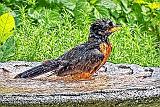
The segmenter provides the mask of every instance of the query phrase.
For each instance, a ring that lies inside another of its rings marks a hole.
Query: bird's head
[[[101,19],[103,20],[98,20],[93,23],[90,28],[90,34],[89,39],[92,39],[90,40],[94,39],[103,41],[107,41],[108,40],[108,36],[119,29],[120,27],[120,25],[118,25],[114,24],[111,20],[107,19]]]

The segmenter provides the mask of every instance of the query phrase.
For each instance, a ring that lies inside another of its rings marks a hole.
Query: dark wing
[[[47,61],[38,66],[32,68],[19,74],[14,77],[15,78],[30,78],[35,77],[42,74],[52,71],[56,71],[58,68],[59,70],[62,64],[64,65],[68,63],[63,61],[62,63],[62,61],[50,60],[51,61]]]
[[[91,71],[100,65],[104,57],[104,56],[99,50],[99,44],[84,44],[83,46],[83,44],[71,50],[59,58],[61,58],[61,60],[67,60],[65,61],[69,62],[66,67],[65,65],[61,70],[57,71],[57,75],[60,76],[70,75],[83,72],[89,72]]]
[[[82,65],[86,64],[87,66],[85,67],[91,68],[92,67],[90,66],[95,64],[90,62],[94,62],[94,60],[94,59],[90,57],[94,57],[94,54],[89,54],[92,52],[89,50],[93,50],[99,47],[95,47],[98,46],[97,44],[87,43],[80,45],[72,49],[57,59],[53,60],[50,60],[45,62],[40,65],[23,72],[15,76],[15,78],[30,78],[35,77],[44,73],[46,73],[52,71],[53,71],[54,74],[61,75],[72,74],[78,71],[74,71],[76,70],[81,70],[82,66]],[[97,58],[96,57],[101,57],[101,55],[97,56],[96,54],[95,58],[95,60],[99,59]],[[94,50],[93,53],[95,52]],[[93,60],[88,60],[91,59]],[[86,69],[88,68],[84,68]],[[98,61],[95,61],[96,62]]]
[[[73,48],[58,58],[57,60],[65,60],[69,61],[76,60],[80,58],[80,56],[82,56],[87,53],[87,52],[91,50],[96,49],[100,50],[99,47],[99,43],[93,43],[95,42],[90,43],[88,42],[83,44],[76,46],[78,47]]]

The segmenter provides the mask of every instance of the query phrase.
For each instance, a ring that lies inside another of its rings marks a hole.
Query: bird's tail
[[[30,78],[35,77],[48,72],[51,71],[55,70],[58,66],[59,68],[59,62],[57,61],[48,61],[44,62],[44,63],[40,65],[30,69],[19,74],[14,77],[15,78]]]

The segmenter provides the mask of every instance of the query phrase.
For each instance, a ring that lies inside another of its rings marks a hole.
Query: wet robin
[[[58,76],[64,77],[68,76],[75,80],[87,79],[91,78],[94,73],[103,65],[105,64],[107,60],[110,55],[112,48],[111,44],[108,37],[119,28],[119,26],[114,24],[111,20],[107,19],[101,19],[103,20],[98,20],[93,23],[90,28],[90,33],[88,39],[88,41],[73,48],[58,58],[53,60],[50,60],[46,61],[40,65],[23,72],[15,76],[15,78],[32,78],[48,72],[52,72]]]

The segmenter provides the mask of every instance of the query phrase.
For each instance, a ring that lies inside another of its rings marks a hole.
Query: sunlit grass
[[[158,56],[158,52],[155,48],[157,44],[156,43],[156,37],[153,35],[146,32],[143,32],[139,29],[142,29],[138,26],[126,26],[128,27],[123,27],[123,29],[117,33],[112,36],[111,39],[113,46],[113,50],[111,56],[109,60],[110,61],[117,63],[130,63],[137,64],[145,66],[160,66],[160,56]]]
[[[13,56],[3,60],[2,61],[16,60],[35,61],[41,61],[49,59],[53,59],[61,55],[68,50],[77,45],[86,41],[88,37],[89,31],[90,22],[87,20],[82,20],[83,22],[87,24],[84,26],[78,25],[74,22],[72,17],[69,13],[65,12],[60,17],[59,13],[54,12],[48,9],[43,9],[39,12],[44,15],[37,17],[41,17],[38,20],[35,20],[25,14],[25,9],[21,8],[20,11],[21,22],[19,26],[17,27],[14,35],[13,35],[15,42],[15,47],[14,54]],[[148,32],[142,31],[141,32],[141,27],[136,25],[129,25],[127,26],[122,28],[121,31],[117,32],[110,37],[110,41],[111,41],[113,46],[113,50],[111,55],[109,59],[110,62],[119,63],[130,63],[139,64],[145,66],[160,66],[160,57],[158,54],[158,50],[155,49],[156,45],[156,39],[154,35],[154,34]],[[39,22],[35,24],[35,21]]]
[[[52,14],[55,14],[52,11],[46,10],[43,17],[44,18],[43,22],[38,25],[33,25],[30,20],[31,19],[22,18],[22,23],[21,25],[17,30],[15,34],[15,40],[17,45],[16,49],[16,53],[14,57],[16,61],[17,60],[37,61],[39,61],[49,59],[53,59],[59,56],[68,50],[76,45],[85,41],[88,35],[88,27],[85,27],[85,29],[79,30],[81,29],[77,26],[71,23],[71,16],[68,14],[63,13],[63,17],[60,19],[56,21],[55,20],[52,16]],[[25,15],[22,12],[23,16]]]

